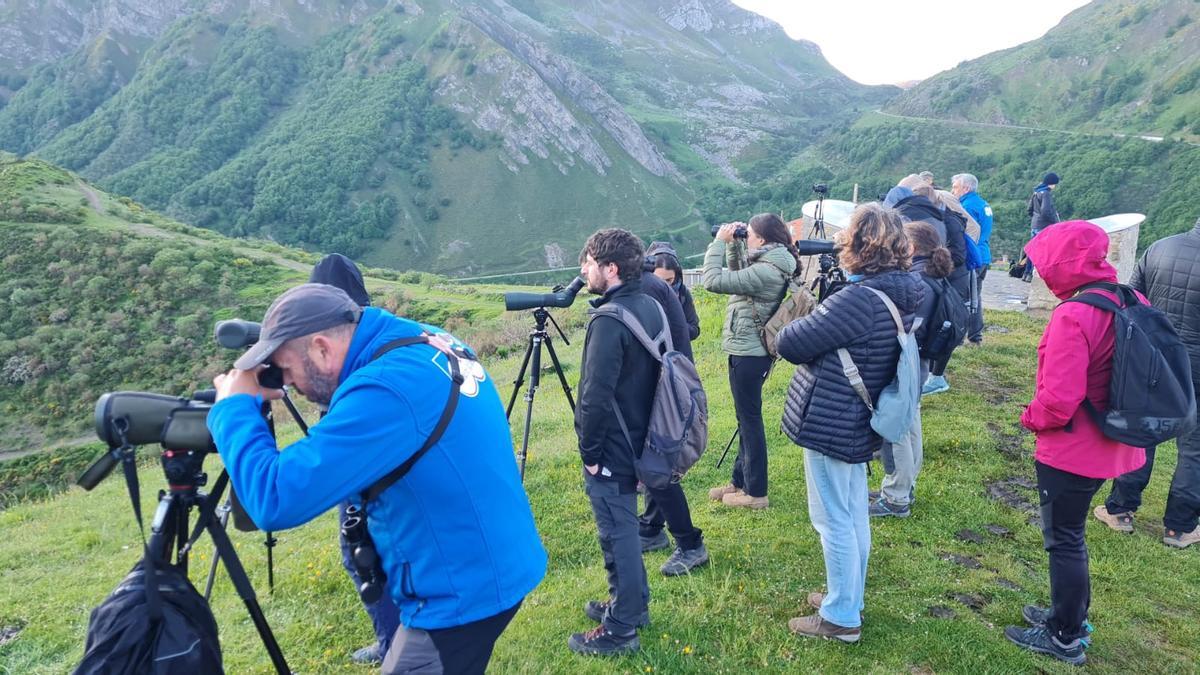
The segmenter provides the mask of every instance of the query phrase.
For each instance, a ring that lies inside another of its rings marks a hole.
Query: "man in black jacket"
[[[1165,313],[1187,349],[1190,357],[1193,383],[1200,394],[1200,219],[1190,232],[1168,237],[1151,245],[1139,262],[1130,283],[1136,289],[1148,298],[1151,304]],[[1177,439],[1178,458],[1164,514],[1164,544],[1183,549],[1200,541],[1200,470],[1200,427]],[[1141,503],[1141,496],[1150,479],[1156,447],[1148,447],[1146,451],[1146,463],[1142,468],[1114,479],[1111,493],[1105,504],[1096,507],[1093,514],[1112,529],[1123,532],[1133,532],[1133,515]]]
[[[595,516],[609,584],[609,599],[589,602],[584,614],[600,623],[595,629],[570,636],[568,648],[580,654],[615,655],[639,650],[637,628],[648,623],[649,592],[638,533],[635,460],[644,443],[661,366],[619,319],[609,316],[595,316],[589,323],[584,345],[575,425],[584,472],[585,489]],[[590,236],[581,254],[581,271],[591,292],[601,297],[590,301],[594,308],[614,302],[633,314],[650,336],[664,330],[661,306],[642,292],[643,247],[638,237],[623,229],[604,229]]]

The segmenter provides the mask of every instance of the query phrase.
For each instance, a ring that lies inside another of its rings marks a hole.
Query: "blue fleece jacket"
[[[960,198],[960,202],[963,207],[980,226],[980,236],[977,246],[981,254],[984,267],[990,266],[992,259],[990,249],[990,237],[993,226],[993,212],[989,204],[974,190],[965,194]]]
[[[456,413],[440,441],[415,464],[410,472],[368,505],[369,529],[383,562],[389,592],[400,609],[402,624],[412,628],[434,629],[458,626],[495,615],[519,603],[544,578],[547,561],[517,470],[508,422],[495,384],[480,364],[463,360],[465,380]],[[265,530],[280,530],[305,523],[347,498],[357,502],[359,494],[418,450],[438,423],[452,385],[445,356],[427,344],[396,349],[372,362],[371,355],[390,340],[441,330],[396,317],[380,309],[366,308],[356,329],[327,415],[311,427],[309,436],[279,451],[259,413],[259,398],[240,394],[217,402],[208,415],[208,425],[240,499],[250,516]]]

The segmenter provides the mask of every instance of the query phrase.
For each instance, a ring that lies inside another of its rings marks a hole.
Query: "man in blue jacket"
[[[448,352],[462,353],[458,402],[440,437],[403,477],[366,504],[369,532],[380,557],[388,591],[399,608],[401,621],[383,665],[383,673],[401,673],[432,663],[437,671],[483,673],[494,645],[524,599],[545,575],[547,562],[517,470],[504,409],[492,380],[461,343],[438,329],[396,317],[381,309],[361,308],[340,289],[322,284],[303,284],[280,295],[266,312],[259,342],[238,359],[233,370],[214,379],[218,398],[207,419],[210,430],[244,507],[259,527],[275,531],[303,524],[348,498],[354,500],[416,453],[438,427],[455,384]],[[279,398],[282,392],[260,388],[256,374],[268,360],[282,370],[284,383],[329,410],[304,438],[280,451],[258,411],[261,400]],[[385,350],[392,341],[435,333],[429,343]]]
[[[975,344],[981,344],[984,324],[982,301],[982,286],[991,263],[990,240],[993,224],[993,212],[990,206],[978,193],[978,179],[973,175],[966,172],[953,176],[951,192],[958,197],[962,206],[980,226],[980,234],[977,246],[982,259],[982,267],[977,271],[975,297],[979,298],[978,305],[972,315],[968,339]]]

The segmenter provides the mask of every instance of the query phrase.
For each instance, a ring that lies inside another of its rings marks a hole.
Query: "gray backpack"
[[[680,480],[690,467],[700,459],[707,445],[707,399],[694,363],[683,354],[674,350],[665,313],[656,301],[664,327],[657,337],[651,338],[635,315],[619,305],[611,303],[589,310],[592,317],[609,316],[622,322],[650,354],[662,364],[653,401],[645,442],[639,456],[638,449],[633,448],[627,425],[614,397],[612,407],[624,435],[635,454],[635,466],[639,479],[650,488],[660,489]]]
[[[846,348],[837,349],[846,377],[872,414],[870,422],[872,429],[887,441],[897,443],[903,439],[916,417],[921,393],[919,345],[913,335],[923,320],[919,317],[914,319],[911,330],[905,331],[899,311],[888,296],[875,288],[860,286],[878,296],[888,308],[897,326],[897,336],[901,349],[894,378],[881,392],[877,403],[873,403],[864,384],[859,371]]]

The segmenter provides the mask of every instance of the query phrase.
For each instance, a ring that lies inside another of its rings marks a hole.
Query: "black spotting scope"
[[[585,284],[585,280],[579,275],[567,287],[556,286],[552,292],[544,294],[521,292],[505,292],[504,297],[506,310],[513,311],[550,307],[569,307],[574,301],[576,296]]]
[[[816,239],[802,239],[795,242],[798,254],[801,256],[809,256],[835,253],[836,247],[835,243],[831,241]]]

